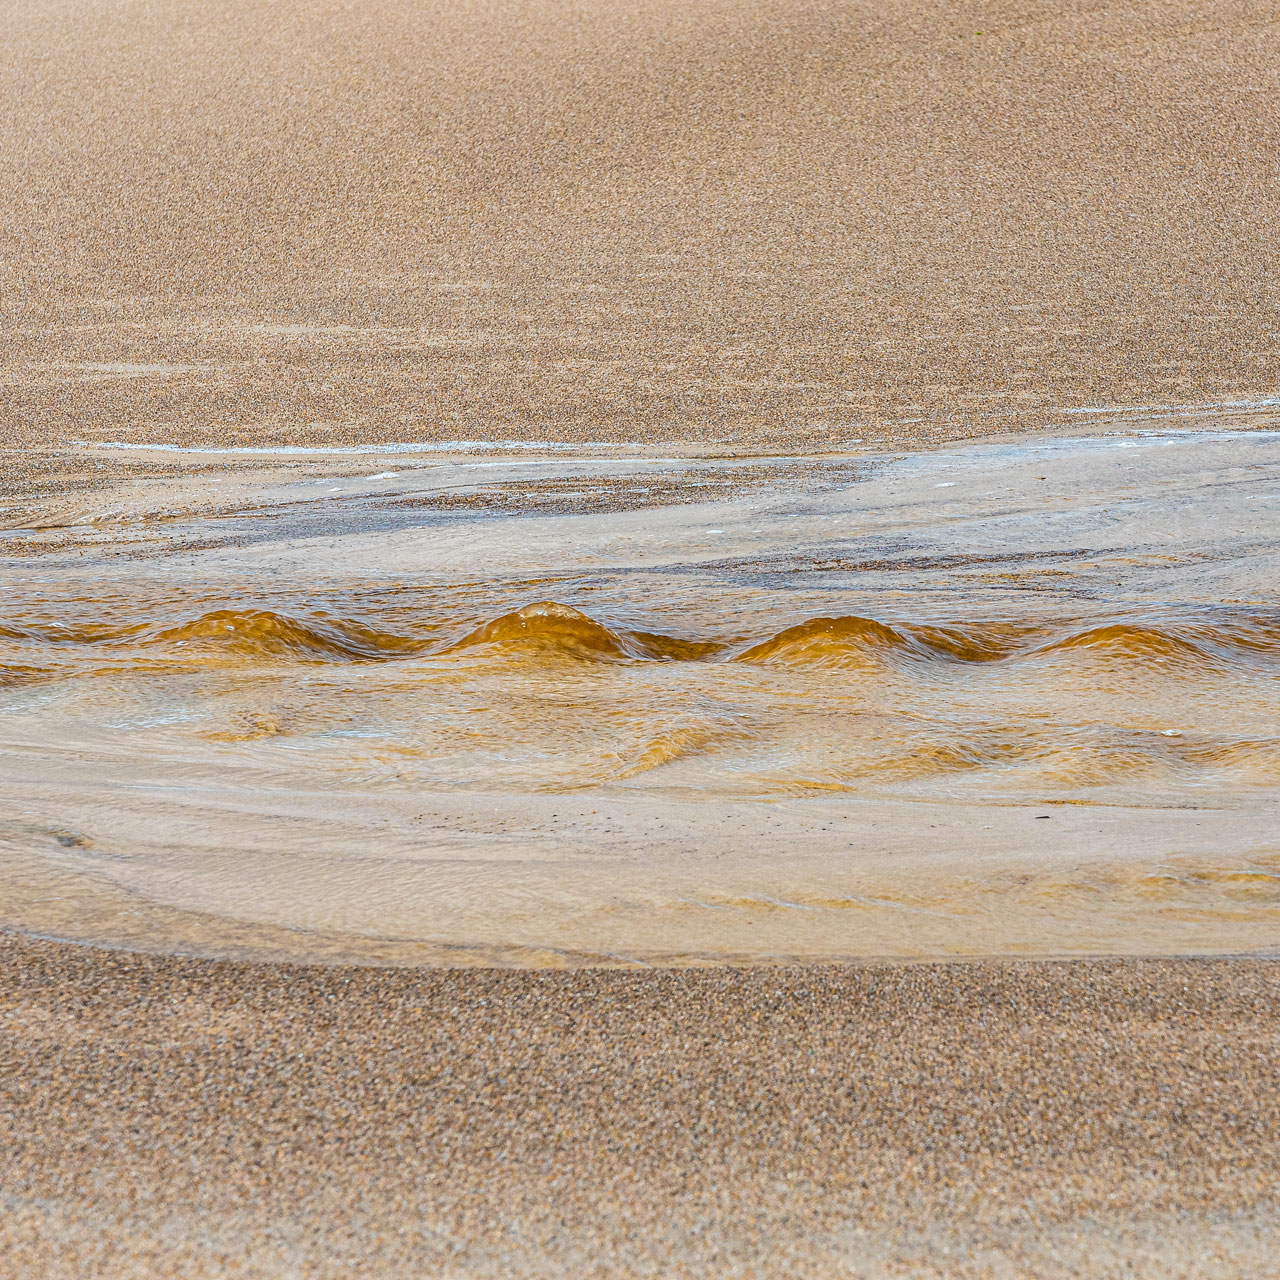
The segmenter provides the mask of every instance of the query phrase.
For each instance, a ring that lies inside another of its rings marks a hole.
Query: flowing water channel
[[[1280,944],[1280,433],[1121,432],[888,457],[869,452],[822,459],[664,457],[645,449],[523,455],[394,451],[128,457],[110,490],[0,534],[0,920],[9,928],[95,942],[198,952],[434,963],[700,963],[897,956],[1258,951]]]

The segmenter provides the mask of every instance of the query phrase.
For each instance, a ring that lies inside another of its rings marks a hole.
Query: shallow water
[[[9,592],[0,613],[0,874],[9,926],[98,941],[220,952],[482,963],[668,962],[1001,953],[1236,951],[1273,948],[1280,939],[1280,603],[1275,594],[1280,506],[1280,438],[1186,433],[978,446],[945,454],[819,461],[559,457],[536,468],[464,457],[368,475],[297,476],[254,460],[111,494],[111,531],[88,514],[54,550],[8,563]]]

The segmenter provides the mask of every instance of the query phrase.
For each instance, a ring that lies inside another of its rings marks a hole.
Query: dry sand
[[[112,954],[11,938],[0,943],[0,1272],[9,1280],[100,1277],[755,1276],[1269,1276],[1279,1248],[1280,970],[1269,961],[1140,961],[760,970],[541,973],[269,967]]]
[[[1263,0],[943,3],[938,0],[635,0],[370,3],[14,0],[0,35],[0,291],[0,437],[32,446],[83,438],[230,441],[498,437],[824,443],[862,436],[925,441],[1063,422],[1063,409],[1098,404],[1212,404],[1275,397],[1280,375],[1275,278],[1280,257],[1280,39],[1275,6]]]

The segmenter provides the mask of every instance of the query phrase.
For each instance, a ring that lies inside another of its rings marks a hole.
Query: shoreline
[[[1280,432],[1280,414],[1259,408],[1235,421],[1191,412],[1174,425],[1165,418],[1132,417],[1047,424],[1023,431],[975,431],[937,440],[895,434],[805,449],[795,440],[771,442],[640,439],[628,441],[440,440],[430,437],[324,445],[299,444],[295,435],[275,445],[201,445],[123,440],[0,446],[6,472],[0,479],[0,559],[60,550],[100,523],[123,526],[172,515],[169,505],[190,481],[205,477],[230,479],[247,493],[300,473],[315,480],[353,478],[379,463],[425,474],[443,467],[481,467],[510,474],[509,485],[522,468],[596,467],[605,477],[611,464],[621,474],[636,466],[685,466],[722,471],[735,497],[773,470],[821,472],[822,467],[878,466],[901,459],[1077,443],[1093,440],[1192,436],[1210,440]],[[215,491],[206,482],[200,506],[231,511],[232,491]],[[601,513],[623,514],[636,508],[601,490]],[[691,500],[672,485],[666,499],[677,504]],[[535,487],[548,478],[530,475],[526,482]]]
[[[420,469],[370,463],[346,480],[275,465],[223,477],[197,469],[112,499],[102,523],[71,529],[66,554],[13,572],[4,659],[13,671],[0,788],[11,816],[0,836],[0,924],[46,935],[230,945],[242,954],[345,957],[368,946],[383,960],[562,965],[604,956],[664,963],[763,955],[806,961],[872,956],[1255,950],[1276,943],[1275,748],[1268,697],[1280,633],[1273,610],[1277,434],[1158,435],[998,445],[842,467],[725,467],[566,459],[532,481],[525,466],[448,462]]]
[[[1144,1276],[1261,1274],[1280,1243],[1276,1169],[1280,1166],[1280,962],[1261,960],[1018,961],[679,972],[408,970],[242,964],[95,951],[0,936],[0,1112],[8,1138],[0,1153],[6,1276],[223,1276],[237,1266],[255,1276],[701,1275],[1108,1275],[1137,1260]]]
[[[8,9],[0,77],[0,445],[0,1280],[590,1280],[1211,1278],[1271,1275],[1280,1256],[1280,954],[1155,956],[1160,948],[1273,947],[1280,936],[1278,474],[1280,463],[1280,63],[1275,8],[1253,1],[1049,0],[751,0],[199,5],[19,4]],[[1000,646],[988,623],[1062,616],[1043,644]],[[1200,432],[1204,447],[1114,450],[1107,435],[1169,437]],[[713,966],[593,966],[645,954]]]

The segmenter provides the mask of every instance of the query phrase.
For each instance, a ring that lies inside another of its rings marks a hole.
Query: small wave
[[[659,634],[611,628],[573,607],[549,600],[529,605],[485,623],[442,652],[455,653],[482,649],[494,656],[532,656],[600,662],[619,662],[631,660],[696,660],[719,650],[722,646],[708,642],[690,642]]]
[[[1058,637],[1038,647],[1036,652],[1042,654],[1081,652],[1089,655],[1125,659],[1154,660],[1163,663],[1210,660],[1211,654],[1193,639],[1173,631],[1147,626],[1116,623],[1087,629]]]
[[[0,688],[12,688],[37,682],[50,674],[47,669],[35,667],[4,664],[0,664]]]
[[[995,623],[958,627],[940,627],[890,623],[853,615],[810,619],[736,653],[740,662],[823,668],[857,667],[904,660],[956,664],[980,664],[1072,654],[1113,664],[1175,668],[1207,668],[1280,655],[1280,626],[1249,617],[1222,624],[1130,621],[1113,621],[1097,625],[1053,627]]]
[[[1170,667],[1220,665],[1253,656],[1280,653],[1280,629],[1251,619],[1243,619],[1229,626],[1202,624],[1156,624],[1116,622],[1069,632],[1037,646],[1034,651],[1038,655],[1079,653],[1114,661],[1146,663]]]
[[[842,666],[857,658],[886,653],[910,651],[914,646],[912,638],[906,631],[872,619],[857,616],[816,618],[788,628],[764,641],[753,645],[737,655],[740,662],[812,666]]]
[[[697,726],[686,726],[658,733],[651,738],[637,754],[613,775],[615,780],[625,780],[661,768],[666,765],[704,752],[718,744],[719,739],[733,735],[718,735],[708,728]]]
[[[1018,633],[1004,625],[969,629],[893,625],[862,616],[851,615],[840,617],[821,617],[797,624],[737,654],[737,661],[811,667],[842,667],[880,661],[890,657],[940,661],[974,663],[994,661],[1007,656],[1013,651]]]
[[[247,658],[290,658],[317,661],[357,661],[402,656],[422,649],[422,642],[349,621],[320,618],[301,619],[268,610],[216,610],[189,622],[154,633],[150,642],[175,647],[184,646]]]
[[[874,671],[893,666],[915,670],[1057,660],[1096,665],[1103,671],[1154,670],[1173,675],[1220,671],[1233,666],[1272,667],[1280,656],[1280,622],[1260,616],[1195,615],[1039,623],[998,620],[938,626],[851,615],[810,618],[763,638],[698,639],[620,626],[558,601],[541,601],[485,621],[453,641],[441,643],[442,617],[424,619],[408,635],[320,611],[296,613],[265,608],[219,608],[190,619],[161,622],[0,622],[0,638],[12,658],[25,667],[43,646],[166,650],[171,657],[212,656],[329,662],[393,660],[411,656],[561,659],[603,663],[658,662],[727,662],[796,669]]]
[[[0,623],[0,640],[11,640],[26,643],[65,645],[84,645],[124,638],[141,633],[145,628],[139,625],[122,628],[114,628],[97,624],[68,625],[56,623],[45,625],[17,625]]]
[[[615,631],[577,609],[552,602],[539,602],[496,618],[466,635],[444,652],[453,653],[482,648],[496,654],[539,654],[598,661],[615,661],[646,655],[626,645],[625,633]]]
[[[1273,782],[1280,778],[1280,737],[1260,738],[1209,739],[1181,744],[1171,744],[1170,748],[1189,768],[1226,770],[1264,782]]]

